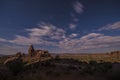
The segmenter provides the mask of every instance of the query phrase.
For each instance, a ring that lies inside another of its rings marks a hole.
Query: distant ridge
[[[83,55],[94,54],[92,55],[96,54],[100,55],[101,54],[105,54],[114,53],[112,54],[116,53],[120,53],[120,50],[115,50],[115,51],[103,52],[97,52],[85,53],[80,52],[82,53],[50,53],[53,55],[59,54],[62,55]]]

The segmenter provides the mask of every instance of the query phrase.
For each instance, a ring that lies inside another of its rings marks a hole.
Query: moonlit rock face
[[[33,45],[30,45],[28,50],[28,54],[30,57],[35,56],[35,51]]]
[[[34,45],[30,45],[28,51],[28,56],[31,57],[37,58],[46,57],[50,57],[50,55],[48,51],[49,50],[42,50],[38,49],[40,50],[35,50],[33,46]]]

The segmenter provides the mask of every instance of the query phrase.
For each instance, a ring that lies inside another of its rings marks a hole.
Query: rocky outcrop
[[[50,57],[50,55],[48,51],[49,50],[35,50],[33,46],[34,45],[30,45],[29,49],[28,50],[28,56],[31,57],[39,58],[44,57]]]
[[[30,45],[28,51],[28,55],[29,57],[33,57],[37,54],[36,53],[34,49],[33,45]]]
[[[22,56],[21,52],[17,52],[15,56],[16,57],[21,58]]]
[[[17,62],[21,60],[21,58],[15,57],[10,57],[12,58],[7,58],[9,59],[5,60],[4,64],[6,64],[6,65],[13,62]]]
[[[49,50],[36,50],[36,57],[50,57],[50,55],[48,51]]]

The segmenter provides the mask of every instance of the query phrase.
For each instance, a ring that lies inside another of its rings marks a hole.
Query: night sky
[[[120,0],[0,0],[0,54],[14,54],[19,51],[23,52],[27,52],[28,47],[31,43],[32,44],[34,45],[36,49],[44,49],[54,53],[85,53],[98,52],[96,53],[103,52],[107,52],[116,50],[120,50]]]

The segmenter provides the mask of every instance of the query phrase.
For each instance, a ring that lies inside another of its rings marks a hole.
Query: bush
[[[94,66],[98,64],[97,63],[96,61],[92,61],[92,59],[89,63],[89,64]]]
[[[10,60],[6,62],[6,66],[12,71],[14,75],[18,75],[16,74],[19,73],[21,71],[22,71],[24,65],[23,62],[21,58],[19,58],[12,60],[10,62]]]
[[[60,56],[58,55],[56,55],[55,58],[55,60],[60,60]]]

